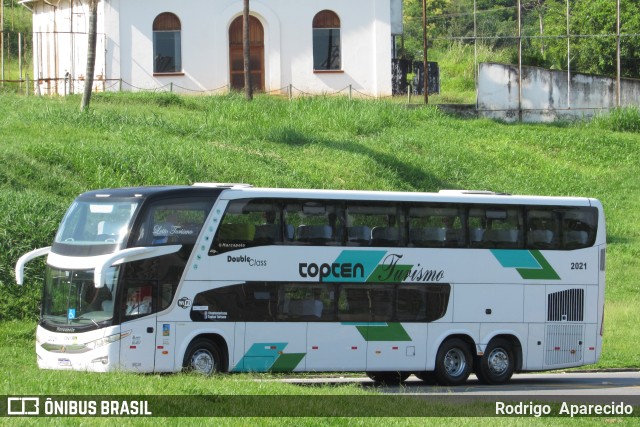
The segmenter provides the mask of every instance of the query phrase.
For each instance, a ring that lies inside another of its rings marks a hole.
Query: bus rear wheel
[[[397,385],[405,381],[410,375],[410,373],[405,372],[387,371],[382,372],[366,372],[367,376],[377,384],[392,385]]]
[[[185,371],[194,372],[204,375],[211,375],[219,371],[221,362],[220,352],[217,346],[209,340],[203,339],[196,339],[190,343],[187,349],[183,363],[183,367]]]
[[[441,345],[437,353],[434,373],[437,384],[448,386],[454,386],[463,384],[467,379],[471,372],[472,357],[468,346],[462,339],[454,338],[446,341]]]
[[[508,381],[514,373],[514,354],[511,344],[506,340],[498,338],[491,341],[485,350],[484,355],[478,360],[476,371],[476,375],[481,383],[488,384],[502,384]]]

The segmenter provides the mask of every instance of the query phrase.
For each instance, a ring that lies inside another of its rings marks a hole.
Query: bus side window
[[[136,317],[154,313],[153,298],[153,286],[150,284],[142,284],[140,285],[130,284],[126,290],[125,297],[126,299],[123,305],[124,317]]]
[[[527,242],[527,247],[533,249],[557,249],[559,241],[559,231],[558,214],[552,209],[545,209],[531,208],[527,210],[526,224]]]
[[[594,208],[576,208],[568,210],[563,213],[562,231],[563,245],[563,249],[576,249],[588,247],[594,244],[597,225],[597,210]]]
[[[292,240],[288,234],[287,239],[291,244],[323,246],[337,246],[342,245],[344,220],[343,219],[343,211],[338,204],[331,203],[327,203],[320,201],[302,201],[299,203],[292,203],[287,205],[285,209],[285,230],[295,230]]]
[[[355,286],[353,285],[344,285],[340,287],[338,303],[338,321],[370,321],[371,317],[368,290],[364,285]]]
[[[245,292],[244,307],[244,316],[246,321],[275,321],[277,312],[278,294],[276,287],[267,283],[249,283],[243,286]]]
[[[244,294],[243,289],[243,285],[233,285],[205,291],[198,294],[194,297],[193,303],[191,308],[190,317],[192,321],[244,321],[243,308]]]
[[[243,248],[258,246],[278,244],[282,244],[281,210],[277,202],[265,200],[242,199],[230,202],[219,226],[209,254],[213,255]]]
[[[393,309],[394,291],[395,285],[388,285],[380,284],[371,287],[369,290],[369,299],[371,306],[371,321],[377,321],[384,322],[392,320]]]
[[[464,245],[464,236],[462,227],[461,214],[460,209],[455,207],[437,207],[428,206],[424,207],[409,207],[409,247],[458,247]]]
[[[468,221],[468,226],[469,246],[472,248],[478,248],[483,246],[483,237],[487,227],[487,225],[483,209],[473,208],[469,210]]]
[[[398,223],[398,218],[400,218],[398,206],[387,204],[364,203],[348,205],[346,211],[346,225],[347,233],[346,246],[399,246],[401,239],[401,227]]]
[[[469,210],[469,234],[471,247],[488,248],[514,249],[523,247],[522,230],[522,214],[520,209],[505,207],[488,207],[484,208],[474,208]]]
[[[286,321],[309,321],[332,320],[332,293],[330,284],[317,286],[306,283],[300,284],[290,284],[282,285],[279,291],[278,314],[278,319]]]

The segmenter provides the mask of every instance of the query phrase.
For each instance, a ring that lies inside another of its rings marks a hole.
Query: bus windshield
[[[78,201],[74,202],[65,215],[55,239],[54,243],[73,245],[106,245],[121,244],[128,233],[130,226],[130,221],[139,203],[130,200],[118,201],[110,200],[108,201]]]
[[[93,325],[97,327],[99,323],[113,318],[114,310],[114,298],[116,294],[116,286],[119,267],[113,267],[108,270],[106,285],[101,288],[96,288],[94,284],[94,270],[65,270],[49,267],[47,269],[43,298],[42,320],[54,326],[67,326],[80,327]]]

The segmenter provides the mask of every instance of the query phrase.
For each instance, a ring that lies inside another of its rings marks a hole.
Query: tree
[[[404,32],[403,36],[404,40],[404,49],[400,52],[400,56],[407,59],[419,59],[423,57],[422,30],[422,0],[404,0],[403,7],[404,13],[403,20]],[[429,24],[428,29],[430,39],[434,34],[435,24],[431,23],[432,18],[443,13],[444,8],[448,6],[451,0],[427,0],[427,11]]]
[[[544,16],[547,10],[546,0],[531,0],[527,3],[524,3],[522,7],[524,13],[531,11],[538,15],[537,16],[539,30],[539,34],[542,38],[544,35]],[[544,58],[545,50],[544,52],[545,46],[544,40],[545,39],[541,38],[540,47],[540,55]]]
[[[86,73],[84,91],[81,103],[81,111],[86,111],[89,107],[91,98],[95,67],[96,53],[97,29],[97,8],[99,0],[89,0],[89,22],[88,41],[87,56]]]
[[[250,64],[250,36],[249,25],[250,9],[249,0],[243,0],[243,46],[244,70],[245,98],[249,101],[253,99],[253,92],[251,83]]]

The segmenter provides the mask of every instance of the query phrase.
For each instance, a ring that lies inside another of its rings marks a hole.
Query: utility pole
[[[0,0],[0,58],[1,56],[0,63],[0,67],[1,71],[0,80],[2,80],[2,84],[4,87],[4,81],[5,77],[4,72],[4,0]]]
[[[249,101],[253,99],[253,94],[251,82],[250,65],[250,33],[249,29],[250,23],[250,9],[249,0],[243,0],[243,46],[244,68],[245,99]]]
[[[88,40],[87,59],[84,91],[81,103],[81,111],[85,111],[88,110],[90,104],[95,68],[96,53],[97,31],[97,8],[99,0],[89,0],[89,19]]]
[[[428,65],[427,30],[427,13],[426,0],[422,0],[422,14],[423,46],[423,67],[424,69],[423,74],[424,80],[423,82],[424,100],[426,106],[428,103]]]
[[[617,45],[617,81],[616,106],[619,108],[621,105],[621,56],[620,33],[620,0],[617,0],[617,29],[616,33]]]
[[[569,110],[571,107],[571,63],[570,40],[570,7],[569,0],[566,0],[566,12],[567,34],[567,103]]]
[[[521,0],[518,0],[517,6],[518,8],[517,14],[518,20],[518,26],[517,30],[518,34],[518,107],[519,121],[522,122],[522,54],[521,19]]]

